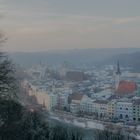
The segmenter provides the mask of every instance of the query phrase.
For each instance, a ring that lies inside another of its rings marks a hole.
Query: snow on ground
[[[100,123],[91,121],[88,121],[87,124],[87,128],[94,129],[104,130],[104,125]]]
[[[84,128],[86,128],[86,126],[84,122],[79,122],[76,120],[74,120],[73,124],[76,126]]]
[[[140,140],[140,135],[137,135],[135,138],[138,140]]]
[[[73,125],[79,127],[83,128],[92,129],[104,130],[105,128],[105,126],[100,122],[93,120],[94,121],[88,120],[84,119],[86,120],[81,120],[80,118],[80,120],[76,118],[75,118],[71,120],[70,120],[66,118],[55,116],[50,116],[50,118],[58,121],[61,122]],[[137,134],[137,135],[132,136],[134,137],[138,140],[140,140],[140,135]],[[137,130],[140,130],[140,124],[138,127],[137,125]],[[120,126],[123,125],[119,123],[116,125]]]
[[[69,120],[65,118],[66,119],[62,119],[60,118],[55,116],[51,116],[51,119],[53,119],[57,120],[61,122],[65,122],[65,123],[74,125],[82,128],[95,129],[104,130],[104,125],[101,123],[93,121],[85,121],[87,120],[83,121],[85,120],[79,122],[77,119],[75,119],[72,121]]]
[[[140,125],[138,125],[137,128],[138,131],[140,131]]]

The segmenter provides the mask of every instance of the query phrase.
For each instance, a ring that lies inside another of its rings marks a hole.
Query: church
[[[121,73],[119,61],[117,63],[117,68],[115,74],[115,80],[114,84],[115,82],[114,88],[115,86],[115,94],[122,96],[125,95],[134,95],[136,90],[137,90],[137,84],[135,82],[131,81],[127,81],[122,79],[121,77]]]

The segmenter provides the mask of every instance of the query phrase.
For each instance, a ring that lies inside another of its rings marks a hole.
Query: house
[[[133,106],[132,102],[126,101],[118,101],[116,105],[116,116],[119,120],[123,121],[127,121],[131,122],[133,119]]]
[[[81,109],[80,110],[85,113],[92,114],[94,112],[93,101],[92,99],[85,95],[84,95],[81,101]]]
[[[106,100],[112,96],[113,94],[113,93],[111,88],[106,88],[108,89],[105,89],[99,92],[95,93],[94,93],[90,96],[94,99],[101,100]]]
[[[72,94],[69,96],[70,110],[72,113],[78,113],[81,109],[81,102],[84,97],[85,96],[87,95],[81,94],[77,93],[79,94],[74,93],[76,94]]]
[[[115,118],[116,106],[117,101],[115,100],[111,100],[108,104],[108,110],[107,108],[108,117],[111,119]]]
[[[69,94],[62,93],[58,93],[58,103],[57,101],[58,105],[57,107],[60,109],[68,108],[68,98]]]
[[[39,88],[35,86],[31,86],[30,90],[29,91],[29,96],[35,96],[37,103],[42,106],[46,108],[47,111],[50,111],[57,106],[57,97],[58,99],[57,94],[52,93],[48,93],[47,91],[40,89],[42,90],[38,89]]]
[[[133,104],[133,121],[140,122],[140,99],[138,99],[134,101]]]
[[[93,104],[94,112],[97,116],[103,118],[101,117],[106,117],[107,115],[108,105],[108,101],[106,100],[97,100],[93,102]]]

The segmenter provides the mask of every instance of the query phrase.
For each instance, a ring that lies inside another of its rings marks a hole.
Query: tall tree
[[[8,58],[6,54],[0,51],[0,98],[2,98],[6,99],[13,98],[11,99],[15,98],[17,87],[18,84],[17,83],[15,76],[15,68],[11,61]],[[7,40],[5,36],[1,33],[0,34],[0,45],[1,45]]]
[[[6,54],[0,53],[0,98],[11,99],[9,98],[13,99],[14,99],[14,97],[16,96],[17,84],[18,86],[15,76],[15,68],[11,61],[9,60],[7,56],[4,55]]]

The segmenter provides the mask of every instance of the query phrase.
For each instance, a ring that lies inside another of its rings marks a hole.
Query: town
[[[78,117],[85,117],[90,118],[94,120],[101,120],[105,122],[112,122],[114,123],[119,122],[123,122],[126,124],[136,124],[140,123],[140,89],[139,91],[140,83],[140,73],[131,72],[131,68],[124,68],[120,66],[119,60],[114,67],[114,65],[105,66],[101,69],[97,69],[94,66],[91,70],[87,69],[82,70],[76,69],[70,69],[65,65],[58,70],[54,71],[45,66],[40,64],[33,68],[31,68],[26,71],[31,78],[27,79],[22,82],[22,86],[27,90],[30,97],[35,98],[36,102],[40,105],[47,111],[50,112],[57,111],[61,111],[66,113],[70,113]]]

